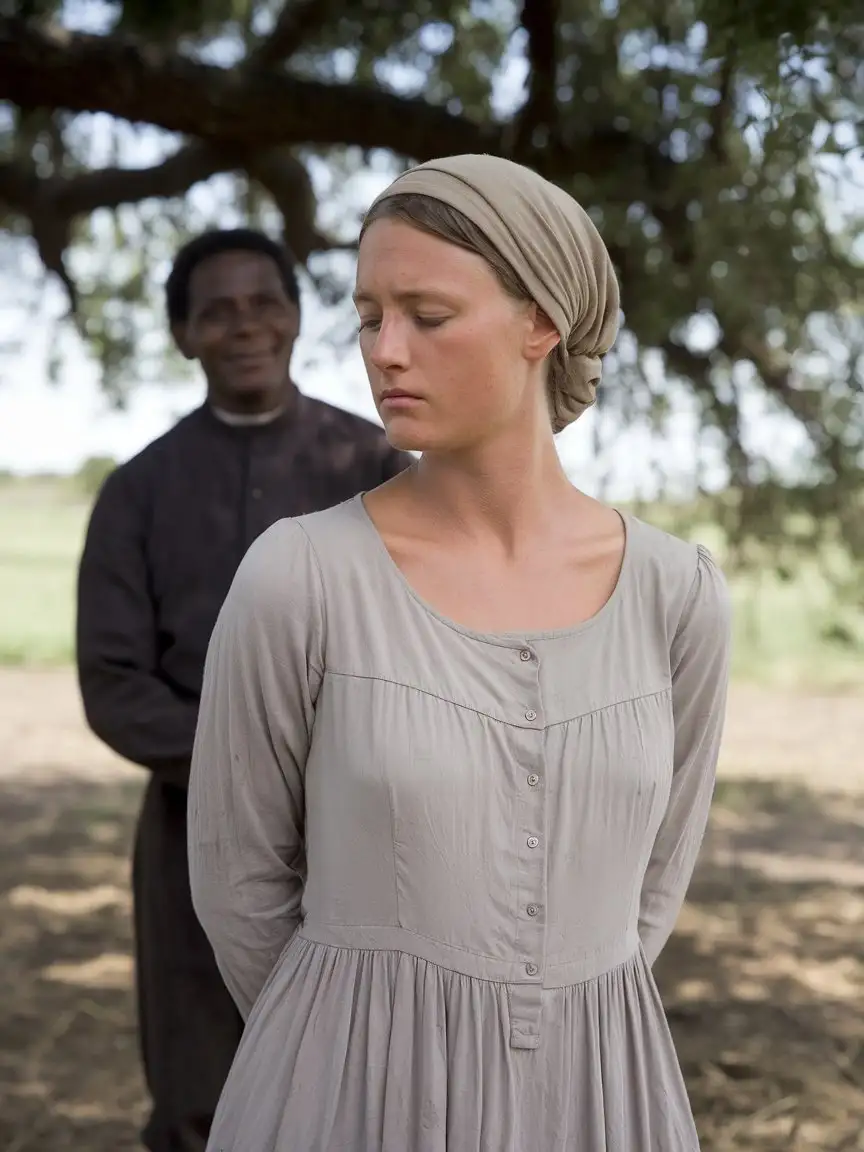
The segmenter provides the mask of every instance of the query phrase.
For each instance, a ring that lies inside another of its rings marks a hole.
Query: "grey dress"
[[[224,605],[209,650],[190,786],[189,834],[192,896],[226,982],[248,1023],[212,1127],[209,1152],[695,1152],[698,1141],[682,1078],[650,968],[676,921],[703,834],[712,792],[728,675],[730,612],[725,582],[706,552],[629,517],[621,578],[607,606],[580,627],[530,635],[481,635],[445,619],[415,595],[389,556],[359,497],[328,511],[277,523],[251,547]]]

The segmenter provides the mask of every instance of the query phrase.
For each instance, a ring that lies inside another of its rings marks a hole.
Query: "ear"
[[[549,354],[560,342],[561,337],[551,320],[539,308],[536,303],[532,303],[529,310],[529,326],[525,341],[525,352],[526,358],[532,361],[545,361]]]
[[[196,358],[190,346],[188,338],[188,330],[186,322],[179,322],[171,325],[171,333],[174,341],[181,354],[188,360],[194,360]]]

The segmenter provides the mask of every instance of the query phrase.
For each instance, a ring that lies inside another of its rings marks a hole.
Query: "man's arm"
[[[128,475],[119,470],[108,477],[93,507],[78,574],[76,644],[78,678],[86,717],[93,732],[119,755],[160,775],[164,780],[186,787],[199,707],[197,701],[182,698],[159,676],[155,611],[150,592],[145,550],[146,507]]]

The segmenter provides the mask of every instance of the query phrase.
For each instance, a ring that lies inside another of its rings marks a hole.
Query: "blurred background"
[[[706,1152],[864,1149],[864,235],[864,28],[853,2],[741,4],[734,0],[416,0],[410,8],[395,0],[13,0],[0,8],[0,716],[0,1146],[8,1152],[132,1152],[144,1107],[133,1012],[128,883],[131,834],[144,773],[116,759],[84,729],[72,667],[74,576],[90,505],[104,476],[203,400],[203,385],[170,348],[160,291],[176,248],[198,230],[250,223],[286,240],[303,264],[303,333],[293,371],[302,390],[375,419],[355,345],[350,291],[359,218],[372,197],[410,162],[463,151],[497,152],[530,165],[571,191],[594,216],[621,276],[625,330],[606,364],[599,406],[558,439],[563,462],[578,486],[716,550],[729,575],[737,605],[734,681],[713,820],[689,900],[658,972]]]

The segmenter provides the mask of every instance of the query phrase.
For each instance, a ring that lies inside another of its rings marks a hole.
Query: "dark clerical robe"
[[[186,828],[186,791],[205,657],[211,632],[240,560],[251,543],[275,521],[330,507],[377,485],[401,471],[412,459],[389,446],[380,428],[362,419],[296,392],[286,413],[261,426],[228,426],[206,404],[109,476],[93,508],[80,567],[78,590],[77,653],[79,680],[87,719],[94,732],[117,753],[150,771],[136,839],[133,870],[139,1004],[145,1072],[155,1107],[144,1140],[154,1152],[201,1146],[241,1034],[241,1019],[218,974],[212,952],[192,908],[189,888]]]

